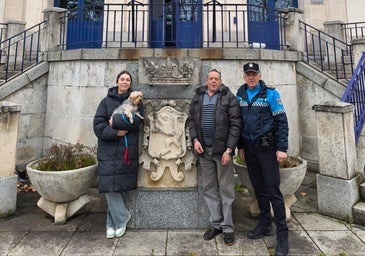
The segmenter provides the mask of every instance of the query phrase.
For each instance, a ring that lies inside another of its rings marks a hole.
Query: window
[[[197,7],[197,0],[180,0],[179,4],[180,6],[180,20],[183,21],[197,21],[197,14],[198,16]]]

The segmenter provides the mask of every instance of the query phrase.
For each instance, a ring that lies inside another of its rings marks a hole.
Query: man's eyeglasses
[[[212,69],[209,69],[208,73],[215,71],[216,72],[220,74],[221,76],[221,72],[220,69],[214,68],[210,68]]]

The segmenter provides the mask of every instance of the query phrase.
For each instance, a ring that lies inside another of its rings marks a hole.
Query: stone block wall
[[[263,80],[277,88],[281,95],[287,111],[289,120],[289,153],[300,155],[308,161],[309,169],[318,168],[318,158],[317,135],[315,127],[315,114],[311,106],[327,100],[339,100],[341,91],[345,89],[333,83],[319,72],[300,62],[300,56],[297,52],[285,51],[276,51],[261,49],[172,49],[166,50],[156,49],[87,49],[80,50],[60,51],[49,52],[48,57],[47,70],[43,66],[37,75],[30,75],[23,81],[10,86],[15,88],[13,92],[5,88],[0,88],[0,99],[22,104],[18,145],[17,146],[17,164],[25,163],[42,155],[44,149],[55,141],[75,143],[79,141],[88,145],[96,145],[97,141],[93,131],[92,122],[97,106],[102,98],[106,96],[108,88],[115,85],[116,75],[123,69],[129,70],[133,76],[133,88],[144,91],[148,98],[171,98],[172,94],[177,98],[190,100],[196,87],[205,83],[205,75],[211,67],[221,69],[223,82],[235,93],[243,82],[242,75],[242,65],[249,61],[254,61],[259,63],[262,73]],[[198,60],[199,72],[195,74],[198,78],[194,84],[187,86],[150,85],[140,79],[141,75],[140,59],[149,57],[174,58],[190,57]],[[332,91],[335,86],[335,95]],[[7,90],[6,94],[2,93]]]
[[[21,171],[25,169],[25,165],[30,161],[38,158],[43,155],[43,150],[45,118],[47,99],[47,94],[48,68],[41,65],[30,72],[13,80],[12,80],[0,88],[0,95],[1,100],[12,102],[21,106],[21,113],[19,122],[19,126],[16,157],[16,168]]]
[[[74,142],[78,141],[90,145],[96,145],[96,138],[92,129],[92,121],[97,107],[101,99],[106,96],[108,88],[115,85],[116,76],[121,70],[126,69],[132,73],[134,89],[144,91],[146,99],[178,98],[190,100],[194,94],[194,90],[200,85],[205,83],[206,74],[209,69],[213,67],[221,70],[223,83],[230,87],[231,91],[235,94],[243,81],[242,77],[243,73],[242,66],[249,61],[259,62],[263,78],[267,83],[275,86],[281,94],[284,105],[285,104],[290,122],[290,152],[300,155],[299,136],[299,123],[295,66],[298,56],[296,52],[287,52],[258,49],[170,49],[163,51],[159,49],[147,49],[142,52],[137,49],[83,49],[61,52],[53,52],[49,54],[50,68],[47,92],[48,96],[45,131],[45,148],[53,141]],[[187,86],[165,85],[149,85],[141,74],[141,59],[149,57],[160,58],[191,58],[196,60],[198,68],[194,74],[193,84]],[[282,76],[284,70],[286,71],[286,75]]]

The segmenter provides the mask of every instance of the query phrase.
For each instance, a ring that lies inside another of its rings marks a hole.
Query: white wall
[[[347,10],[348,22],[365,22],[365,17],[364,13],[365,7],[365,1],[363,0],[348,0],[347,3]]]
[[[42,11],[48,7],[48,0],[33,0],[29,1],[25,1],[25,8],[24,19],[26,22],[26,28],[33,26],[39,23],[43,20],[43,15]],[[52,5],[53,7],[53,2]]]
[[[24,21],[25,4],[24,6],[25,1],[23,0],[5,0],[4,16],[4,20],[5,22],[9,20]],[[28,10],[31,12],[32,12],[32,10]]]
[[[5,8],[5,0],[0,0],[0,23],[3,23],[4,22]]]

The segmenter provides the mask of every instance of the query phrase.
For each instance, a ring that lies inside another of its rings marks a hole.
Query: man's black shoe
[[[203,238],[205,239],[203,240],[210,240],[214,238],[215,238],[215,236],[222,233],[222,230],[216,229],[214,227],[210,227],[204,234]]]
[[[225,244],[229,246],[234,244],[235,240],[234,233],[232,232],[226,232],[228,233],[224,233],[224,240]]]
[[[287,256],[288,254],[289,248],[288,241],[286,240],[284,241],[278,241],[275,252],[275,256]]]
[[[271,236],[275,233],[273,233],[273,229],[271,225],[271,223],[269,226],[265,226],[261,224],[258,224],[254,229],[248,232],[247,237],[250,239],[258,239],[263,237],[264,236]]]

